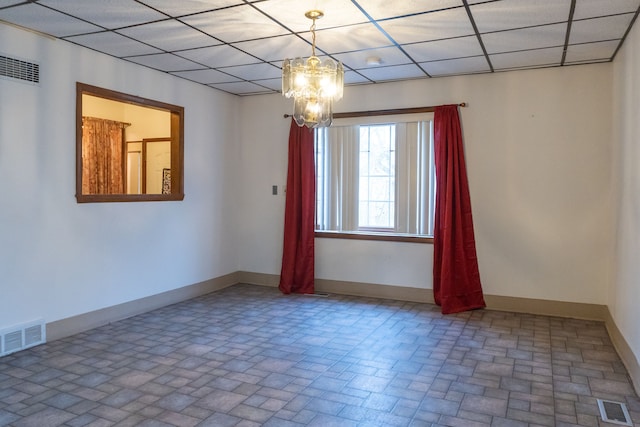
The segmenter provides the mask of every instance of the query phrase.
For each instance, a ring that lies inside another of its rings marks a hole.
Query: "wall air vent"
[[[40,319],[35,321],[19,325],[9,328],[0,331],[0,356],[2,356],[32,347],[46,342],[46,329],[44,321]]]
[[[24,329],[24,343],[25,347],[28,347],[44,342],[44,336],[43,338],[44,330],[44,325],[40,324],[35,324]]]
[[[19,59],[9,57],[0,54],[0,77],[5,77],[35,84],[39,84],[40,80],[40,75],[39,64],[34,63]]]
[[[7,353],[11,353],[19,350],[24,347],[23,342],[22,331],[18,330],[19,331],[14,331],[4,334],[3,339],[3,347]]]
[[[601,417],[604,422],[627,426],[632,426],[631,418],[625,404],[619,402],[597,399],[598,406],[600,411]]]

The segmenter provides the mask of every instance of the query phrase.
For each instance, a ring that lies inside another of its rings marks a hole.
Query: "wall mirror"
[[[183,200],[183,160],[184,108],[77,82],[76,106],[76,198],[79,203],[92,202],[113,202]]]

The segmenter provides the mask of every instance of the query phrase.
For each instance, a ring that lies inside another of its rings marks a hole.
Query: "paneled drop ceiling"
[[[319,56],[329,56],[344,63],[346,85],[534,68],[555,67],[612,61],[640,12],[640,0],[38,0],[32,1],[0,0],[0,20],[227,92],[240,95],[280,92],[281,60],[298,56],[307,57],[311,54],[310,21],[303,15],[309,9],[322,9],[326,15],[317,22],[316,41]],[[12,41],[1,40],[1,46]]]

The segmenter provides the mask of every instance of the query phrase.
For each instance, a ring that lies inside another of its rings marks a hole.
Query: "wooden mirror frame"
[[[184,165],[184,107],[178,106],[106,89],[77,82],[76,87],[76,198],[78,203],[109,202],[173,201],[179,201],[184,199],[183,173]],[[82,194],[83,163],[82,150],[82,141],[83,131],[82,124],[83,112],[82,95],[89,95],[114,101],[126,103],[142,107],[157,109],[170,113],[171,126],[171,194]]]

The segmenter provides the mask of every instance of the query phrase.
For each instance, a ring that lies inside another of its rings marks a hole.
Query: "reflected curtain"
[[[127,124],[121,122],[90,117],[83,117],[82,152],[82,194],[125,194],[124,179],[124,129]]]
[[[485,307],[480,279],[476,250],[469,190],[465,162],[461,129],[457,105],[437,106],[434,112],[434,143],[437,191],[436,196],[434,227],[434,254],[433,283],[434,297],[436,304],[440,305],[443,314],[455,313]]]
[[[285,210],[283,252],[281,274],[279,288],[284,294],[295,293],[314,293],[314,243],[315,221],[315,174],[314,151],[314,131],[303,126],[299,128],[293,119],[290,126],[288,168]]]

